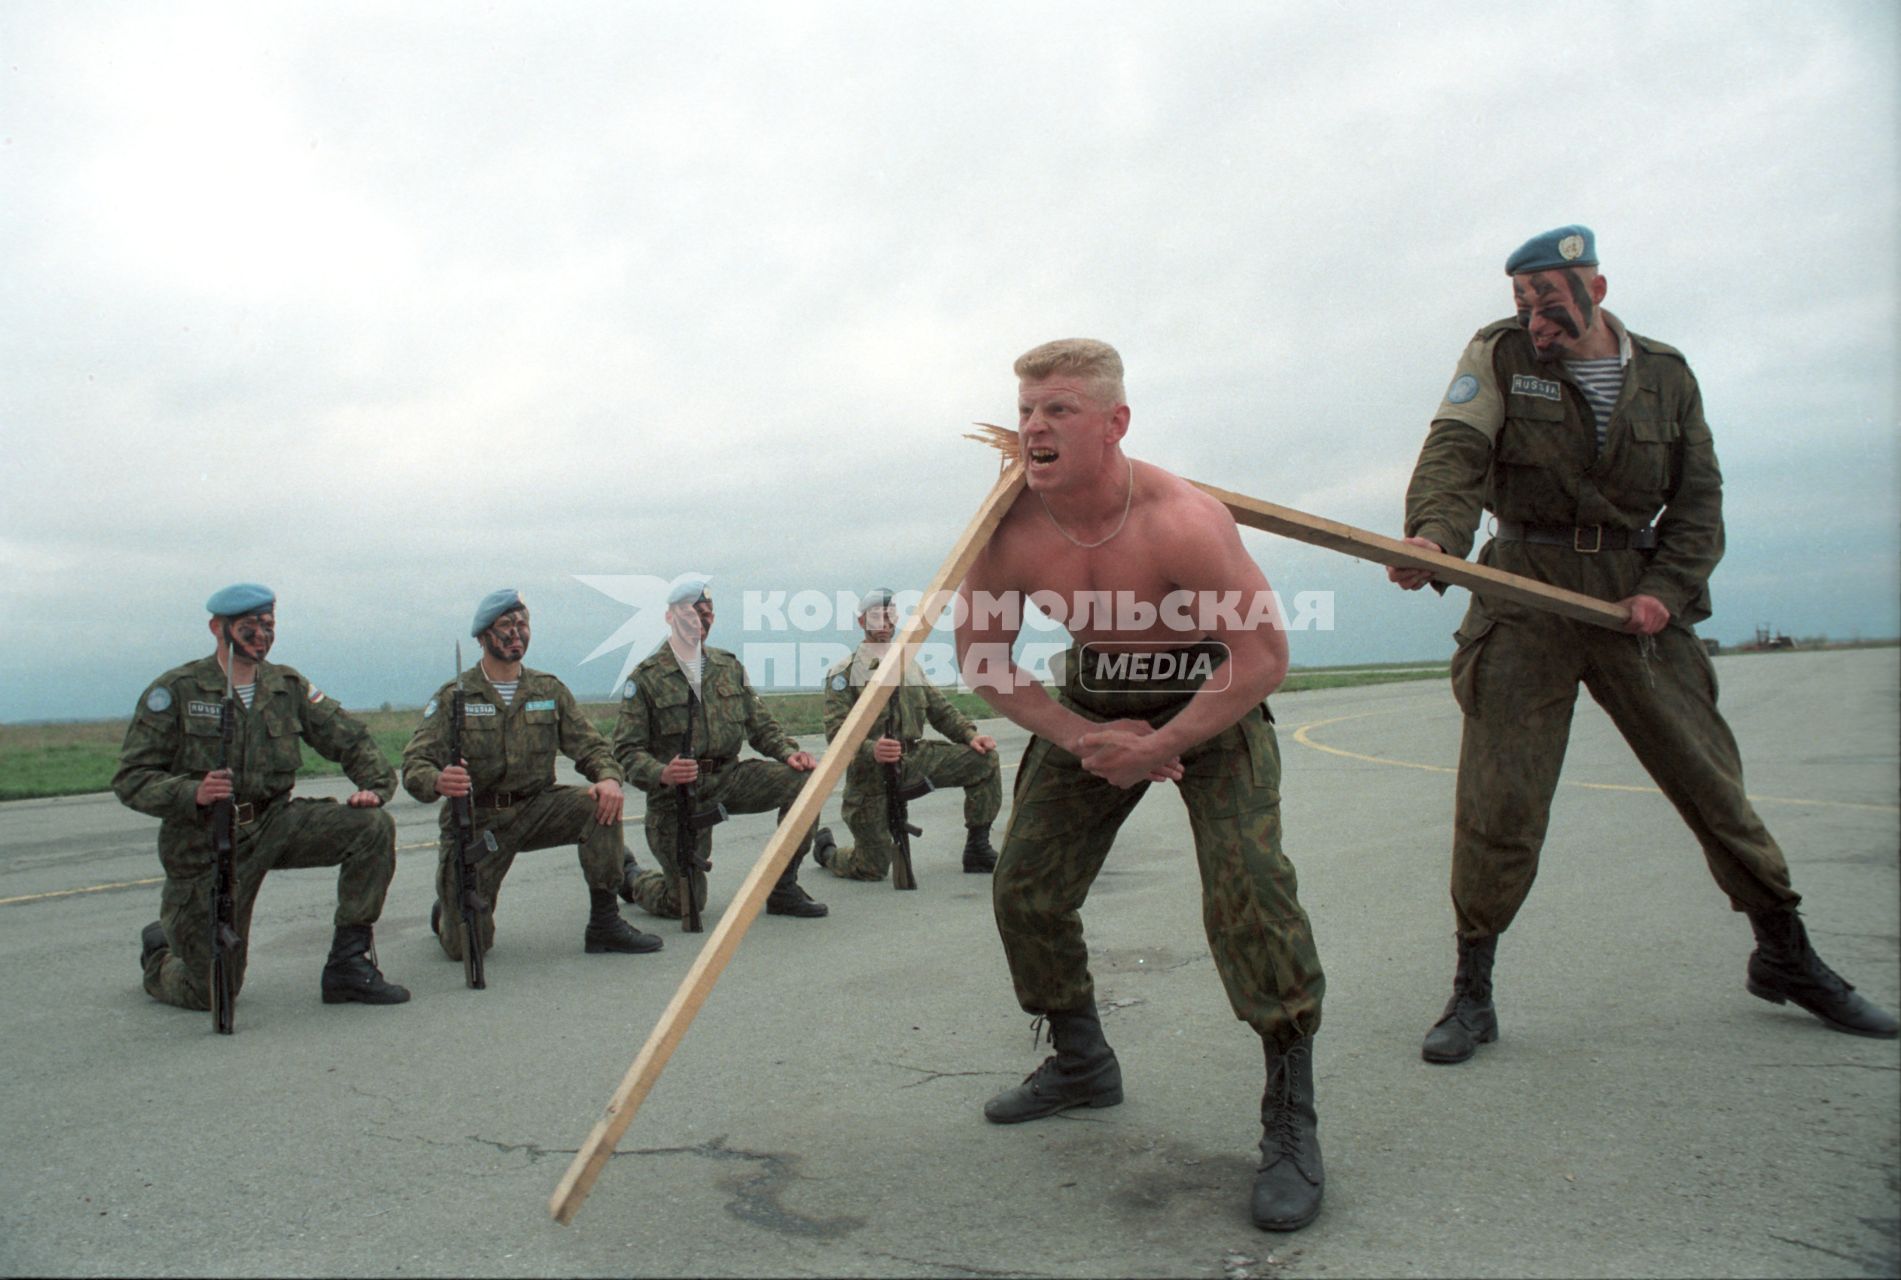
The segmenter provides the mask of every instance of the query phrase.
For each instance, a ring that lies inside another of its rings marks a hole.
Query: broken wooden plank
[[[1194,481],[1197,487],[1223,502],[1239,524],[1389,566],[1429,569],[1437,580],[1482,594],[1611,629],[1623,631],[1630,615],[1622,606],[1515,574],[1409,544],[1404,541]]]
[[[724,970],[807,829],[815,823],[826,800],[881,713],[902,674],[1002,518],[1024,488],[1024,466],[1018,461],[1008,464],[930,583],[918,608],[891,643],[884,658],[716,926],[616,1090],[551,1197],[548,1210],[558,1223],[571,1223],[638,1110]]]

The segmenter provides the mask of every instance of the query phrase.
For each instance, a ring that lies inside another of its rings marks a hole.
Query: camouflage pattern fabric
[[[300,740],[341,766],[359,789],[375,792],[386,805],[394,793],[395,775],[363,725],[291,667],[259,663],[252,708],[239,708],[233,747],[236,803],[255,806],[254,820],[236,826],[234,923],[240,938],[234,977],[242,985],[251,917],[262,879],[271,869],[339,866],[337,928],[372,924],[379,918],[395,864],[394,823],[383,808],[354,809],[334,801],[288,798],[301,762]],[[143,979],[146,991],[160,1001],[199,1011],[209,1008],[212,859],[210,810],[199,811],[194,795],[203,775],[217,767],[220,745],[218,710],[224,696],[224,674],[213,656],[169,670],[145,690],[127,732],[112,789],[128,807],[162,819],[157,848],[165,874],[160,915],[168,946],[154,955]]]
[[[513,700],[504,704],[478,663],[461,675],[466,704],[461,743],[474,786],[473,809],[478,888],[492,909],[479,920],[485,951],[494,941],[493,905],[517,853],[576,843],[586,884],[592,889],[615,890],[621,881],[624,841],[621,823],[603,826],[594,820],[595,802],[585,788],[554,784],[557,755],[566,755],[589,781],[623,780],[607,739],[588,721],[565,683],[549,673],[523,667]],[[438,689],[403,754],[403,784],[412,796],[425,803],[437,802],[436,779],[449,762],[450,714],[455,681]],[[439,804],[438,899],[442,906],[438,940],[446,955],[461,960],[463,928],[453,889],[454,831],[450,804]],[[481,840],[484,831],[494,834],[498,847],[492,854]]]
[[[749,759],[708,771],[703,769],[695,788],[695,805],[701,812],[723,804],[732,815],[784,810],[795,800],[811,775],[777,762]],[[654,916],[677,920],[683,913],[677,889],[677,860],[675,856],[679,810],[677,792],[669,786],[648,797],[644,825],[648,848],[661,870],[643,869],[635,878],[631,890],[634,903]],[[714,829],[700,830],[696,846],[699,861],[710,862]],[[695,869],[692,886],[698,906],[703,910],[708,896],[705,871]],[[802,858],[812,845],[812,830],[807,831],[797,847],[795,858]]]
[[[772,717],[748,681],[742,665],[732,652],[707,646],[690,753],[704,763],[695,790],[695,807],[704,810],[722,803],[734,814],[779,810],[792,803],[810,775],[782,763],[801,749]],[[642,870],[631,887],[635,903],[653,915],[677,919],[683,911],[674,885],[677,791],[659,781],[661,772],[685,741],[690,684],[669,646],[664,645],[637,666],[624,688],[612,747],[626,777],[648,794],[644,825],[648,847],[663,870]],[[704,872],[694,872],[694,894],[702,908],[707,897]],[[712,830],[699,832],[698,853],[703,860],[710,854]],[[769,760],[737,760],[738,752],[748,743]],[[813,834],[807,830],[794,857],[802,857],[809,849]]]
[[[1459,933],[1470,940],[1494,935],[1508,928],[1534,882],[1580,683],[1589,689],[1699,840],[1712,874],[1737,910],[1762,910],[1798,904],[1784,855],[1744,795],[1741,758],[1733,736],[1717,709],[1717,681],[1708,655],[1691,630],[1671,624],[1645,644],[1644,640],[1545,613],[1505,620],[1483,616],[1462,626],[1452,670],[1454,692],[1465,715],[1456,795],[1451,886]]]
[[[888,704],[897,708],[895,735],[909,743],[902,765],[901,786],[909,787],[926,778],[936,787],[964,787],[964,826],[989,826],[1002,808],[1001,765],[998,751],[979,754],[966,745],[979,730],[913,667]],[[839,849],[828,869],[839,878],[874,881],[886,878],[895,849],[886,821],[885,769],[872,754],[872,744],[888,723],[882,720],[847,767],[841,814],[856,840],[853,846]],[[862,643],[857,652],[827,671],[824,715],[827,740],[835,738],[865,685],[877,670],[879,654]],[[921,741],[927,723],[952,742]]]
[[[1187,753],[1179,789],[1187,807],[1202,887],[1204,926],[1215,964],[1235,1014],[1271,1043],[1284,1048],[1319,1029],[1325,982],[1308,918],[1299,904],[1295,869],[1282,850],[1279,799],[1280,758],[1266,703]],[[1019,771],[1008,828],[993,879],[994,912],[1020,1004],[1033,1015],[1076,1008],[1095,998],[1079,911],[1119,829],[1151,784],[1121,790],[1084,771],[1074,755],[1041,738],[1032,738]],[[1080,682],[1082,654],[1072,648],[1060,701],[1092,721],[1139,717],[1159,726],[1187,703],[1188,693],[1156,691],[1132,680]]]
[[[1456,556],[1468,553],[1482,512],[1527,524],[1640,528],[1655,520],[1658,548],[1590,551],[1520,540],[1492,539],[1479,551],[1480,562],[1609,601],[1650,594],[1671,610],[1671,622],[1654,638],[1620,634],[1475,593],[1458,632],[1451,680],[1464,717],[1455,819],[1452,890],[1460,935],[1472,940],[1508,927],[1534,879],[1580,682],[1605,709],[1699,840],[1715,878],[1739,911],[1796,904],[1785,859],[1745,796],[1737,744],[1716,707],[1715,673],[1692,625],[1710,614],[1707,579],[1724,552],[1720,473],[1696,381],[1679,351],[1623,329],[1607,315],[1628,356],[1625,380],[1600,453],[1589,403],[1559,363],[1539,363],[1517,321],[1501,321],[1480,331],[1462,358],[1453,386],[1467,383],[1463,401],[1442,403],[1407,491],[1406,533],[1430,538]]]

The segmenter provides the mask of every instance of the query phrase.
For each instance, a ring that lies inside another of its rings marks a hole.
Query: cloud
[[[957,437],[973,419],[1008,420],[1015,354],[1059,333],[1104,336],[1124,350],[1135,414],[1130,449],[1185,474],[1392,533],[1412,459],[1466,336],[1506,310],[1501,259],[1530,230],[1580,218],[1597,228],[1618,314],[1687,353],[1702,380],[1728,478],[1733,550],[1714,586],[1747,579],[1757,608],[1877,634],[1901,616],[1895,568],[1895,13],[1869,5],[1605,4],[1580,40],[1575,13],[1546,7],[975,4],[942,11],[873,4],[237,7],[15,4],[0,16],[8,201],[0,210],[0,258],[14,302],[0,321],[0,395],[9,497],[0,515],[0,605],[33,616],[0,717],[114,713],[200,642],[199,602],[232,578],[270,581],[286,599],[282,645],[348,698],[421,702],[473,600],[502,580],[537,589],[537,660],[590,690],[601,678],[576,657],[626,620],[575,575],[670,575],[693,563],[734,584],[831,590],[923,583],[987,485],[990,461]],[[1402,658],[1444,642],[1440,612],[1320,553],[1253,538],[1273,576],[1342,584],[1340,632],[1296,638],[1296,660]],[[1845,555],[1860,585],[1824,596],[1811,588],[1820,556]]]

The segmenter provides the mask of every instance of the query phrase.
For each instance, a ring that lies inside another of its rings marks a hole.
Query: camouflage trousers
[[[1307,915],[1298,903],[1295,868],[1282,852],[1279,801],[1280,758],[1265,703],[1183,756],[1185,775],[1178,785],[1188,810],[1202,890],[1204,930],[1233,1011],[1270,1043],[1284,1046],[1320,1028],[1324,978]],[[1019,1002],[1031,1014],[1073,1009],[1094,999],[1079,911],[1119,829],[1151,784],[1120,789],[1083,770],[1076,756],[1041,738],[1032,738],[1019,771],[1008,829],[992,882],[995,915]],[[1093,720],[1140,717],[1158,725],[1183,704],[1187,695],[1150,693],[1139,688],[1083,692],[1071,685],[1062,694],[1064,704]]]
[[[1564,756],[1580,682],[1592,693],[1696,837],[1716,881],[1738,911],[1790,906],[1799,902],[1782,852],[1745,797],[1740,753],[1718,709],[1715,671],[1699,639],[1686,628],[1672,626],[1646,640],[1546,614],[1497,619],[1475,607],[1459,631],[1451,683],[1464,717],[1455,809],[1451,888],[1460,937],[1473,939],[1500,933],[1510,925],[1533,883]]]
[[[583,786],[557,784],[506,808],[476,807],[473,811],[477,891],[490,908],[477,917],[483,952],[493,948],[495,934],[494,911],[501,886],[517,854],[575,843],[586,884],[591,889],[616,891],[621,881],[624,845],[621,823],[604,826],[595,820],[596,801]],[[438,942],[451,960],[463,959],[465,932],[456,884],[453,827],[445,828],[440,838],[437,892],[441,909]],[[482,833],[493,833],[497,848],[490,853]],[[443,804],[445,820],[450,806]]]
[[[887,822],[885,766],[854,759],[847,771],[841,812],[856,841],[853,847],[839,849],[828,869],[839,878],[874,881],[886,878],[895,848]],[[935,787],[963,787],[964,791],[964,826],[989,826],[1000,812],[1002,795],[1000,759],[996,750],[980,754],[967,746],[941,741],[921,741],[908,749],[902,762],[901,786],[909,787],[927,778]]]
[[[354,809],[330,799],[297,799],[278,801],[261,810],[254,821],[236,828],[234,925],[240,939],[233,967],[234,990],[241,988],[246,969],[252,915],[265,873],[280,869],[339,867],[335,927],[373,924],[379,918],[395,865],[395,826],[383,808]],[[154,999],[187,1009],[208,1011],[214,880],[209,828],[167,822],[161,830],[159,850],[166,877],[161,893],[160,921],[167,946],[153,954],[144,972],[143,987]]]
[[[704,812],[722,804],[733,815],[786,810],[798,796],[810,775],[783,763],[756,758],[740,761],[712,770],[703,769],[693,791],[696,811]],[[632,900],[650,915],[677,920],[684,914],[678,890],[676,848],[679,805],[676,788],[665,786],[648,796],[644,823],[647,846],[662,870],[642,870],[631,885]],[[695,905],[703,910],[708,896],[705,871],[697,866],[691,875]],[[698,862],[710,866],[712,828],[699,830],[695,844]],[[812,830],[804,832],[791,866],[795,867],[812,845]]]

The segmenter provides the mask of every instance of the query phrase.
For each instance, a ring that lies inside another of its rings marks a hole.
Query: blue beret
[[[484,597],[477,607],[472,624],[471,635],[478,636],[487,629],[502,615],[523,606],[517,589],[505,588],[492,592]]]
[[[695,575],[684,578],[673,586],[667,597],[667,603],[671,605],[683,603],[696,603],[704,598],[710,585],[710,579]]]
[[[272,608],[275,602],[274,592],[266,586],[253,583],[237,583],[226,587],[214,593],[206,602],[207,611],[215,617],[238,617]]]
[[[861,616],[869,612],[873,609],[893,605],[894,598],[892,590],[887,587],[879,587],[867,592],[861,599],[859,603],[859,612]]]
[[[1593,232],[1586,226],[1572,224],[1550,230],[1533,237],[1522,245],[1508,258],[1505,269],[1508,275],[1512,275],[1573,267],[1596,267],[1598,263]]]

